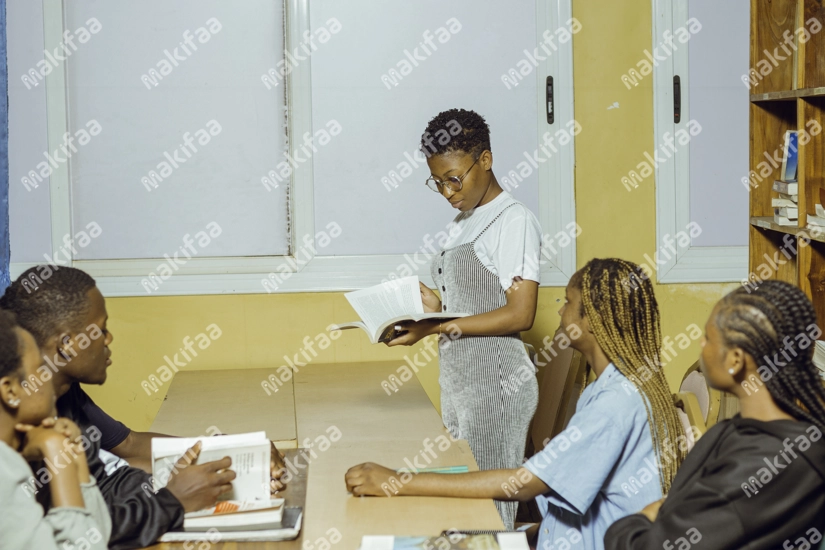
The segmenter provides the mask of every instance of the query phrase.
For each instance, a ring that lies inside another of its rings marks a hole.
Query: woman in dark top
[[[720,300],[707,323],[700,365],[711,386],[738,396],[742,413],[713,427],[699,441],[683,463],[666,498],[652,504],[640,512],[615,522],[604,537],[607,550],[631,549],[730,550],[783,549],[818,549],[825,529],[825,384],[812,360],[815,340],[822,336],[813,306],[800,289],[780,281],[767,281],[751,293],[742,287]]]

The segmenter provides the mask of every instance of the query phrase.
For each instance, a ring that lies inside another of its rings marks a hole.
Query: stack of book
[[[778,225],[785,226],[794,226],[798,225],[798,183],[795,181],[779,180],[775,180],[772,189],[778,193],[778,197],[772,198],[772,206],[774,210],[774,220]]]
[[[771,200],[774,211],[774,222],[781,226],[798,226],[798,185],[797,180],[798,154],[798,133],[794,131],[787,131],[784,136],[783,159],[781,170],[781,179],[774,181],[773,188],[779,195]]]

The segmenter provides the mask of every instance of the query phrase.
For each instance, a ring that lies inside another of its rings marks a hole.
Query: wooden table
[[[362,535],[437,535],[448,529],[502,529],[503,525],[491,500],[420,497],[354,497],[345,490],[344,473],[352,466],[367,460],[398,469],[406,465],[405,459],[429,466],[466,465],[477,471],[477,465],[466,441],[450,439],[429,399],[417,379],[413,378],[388,395],[380,384],[399,366],[395,361],[363,364],[310,364],[297,371],[292,382],[294,413],[289,421],[286,385],[268,397],[259,384],[271,371],[260,370],[180,372],[173,381],[169,395],[151,429],[161,426],[169,434],[188,435],[209,425],[205,419],[194,418],[194,414],[205,414],[204,395],[223,394],[220,407],[212,406],[219,421],[214,424],[226,432],[266,430],[268,435],[286,433],[286,429],[272,424],[292,422],[300,449],[297,464],[293,462],[291,470],[300,475],[300,465],[307,461],[311,470],[306,487],[306,504],[301,538],[292,542],[246,543],[217,543],[210,550],[283,550],[324,548],[333,536],[342,540],[332,546],[341,550],[353,550],[359,547]],[[184,544],[164,544],[153,547],[163,549],[184,548]],[[175,388],[195,379],[193,388]]]
[[[275,369],[245,369],[241,370],[179,371],[173,380],[166,397],[150,429],[153,432],[183,437],[194,437],[209,435],[216,427],[222,433],[242,433],[265,430],[268,437],[284,448],[296,448],[295,404],[292,380],[263,389],[262,381],[270,382],[269,376],[276,373]]]

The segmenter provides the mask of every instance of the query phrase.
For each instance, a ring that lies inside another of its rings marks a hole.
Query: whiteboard
[[[185,235],[194,235],[214,221],[222,232],[197,253],[202,257],[285,255],[289,251],[287,184],[268,191],[260,181],[283,157],[286,144],[283,86],[267,90],[260,77],[283,58],[283,16],[281,0],[245,0],[239,3],[222,0],[74,0],[64,3],[67,30],[89,27],[90,17],[98,20],[102,28],[74,52],[67,62],[69,129],[73,135],[96,120],[103,130],[73,154],[71,168],[72,227],[77,232],[96,222],[103,232],[75,255],[75,259],[160,258],[181,248]],[[201,130],[209,132],[185,144]]]
[[[698,121],[703,130],[690,144],[690,220],[698,223],[703,233],[692,240],[692,246],[748,246],[748,191],[740,180],[748,174],[749,158],[749,91],[739,78],[749,71],[750,20],[747,16],[750,9],[749,0],[689,0],[688,6],[690,17],[697,17],[703,28],[689,40],[689,117]]]
[[[312,0],[310,17],[313,30],[325,25],[331,17],[340,20],[341,30],[311,55],[313,127],[319,129],[332,120],[339,122],[343,131],[313,155],[315,210],[315,225],[318,232],[334,221],[343,232],[319,253],[323,255],[402,254],[421,249],[424,236],[441,232],[457,213],[444,198],[426,188],[424,182],[430,174],[425,162],[420,162],[410,175],[395,185],[385,185],[391,172],[415,152],[428,121],[441,111],[456,107],[473,110],[484,116],[491,130],[493,170],[499,180],[522,161],[526,152],[536,152],[539,124],[547,125],[543,114],[537,110],[536,72],[508,90],[500,78],[525,57],[524,49],[531,51],[537,46],[536,0],[513,0],[485,3],[483,9],[473,0],[437,1]],[[462,27],[445,42],[433,41],[438,49],[418,50],[418,66],[389,86],[382,78],[422,42],[427,31],[433,34],[454,17]],[[536,170],[511,192],[538,215],[538,176]]]

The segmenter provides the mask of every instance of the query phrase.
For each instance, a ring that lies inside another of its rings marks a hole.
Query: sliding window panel
[[[430,119],[440,112],[453,108],[471,109],[484,116],[490,127],[493,171],[499,182],[539,216],[539,166],[532,158],[540,146],[539,135],[566,127],[561,123],[549,125],[537,99],[546,76],[534,52],[543,60],[549,54],[540,48],[542,30],[554,41],[549,55],[561,56],[556,29],[538,29],[536,0],[516,0],[486,3],[483,10],[473,0],[432,1],[313,0],[309,9],[312,29],[329,28],[333,19],[340,22],[340,31],[312,54],[313,125],[316,131],[335,121],[342,132],[314,154],[315,227],[319,231],[333,221],[343,230],[319,255],[384,255],[413,253],[448,224],[457,213],[444,198],[424,187],[430,174],[424,155],[418,151],[420,139]],[[546,162],[546,154],[538,150],[539,162]]]
[[[48,163],[48,147],[45,86],[40,70],[44,63],[43,5],[40,1],[12,0],[7,3],[7,26],[9,94],[9,223],[12,270],[12,277],[18,274],[17,265],[45,262],[51,254],[50,177],[51,168]]]
[[[284,153],[287,142],[284,85],[274,92],[261,83],[261,74],[284,59],[284,14],[281,0],[244,0],[238,3],[219,0],[141,0],[74,0],[64,3],[65,28],[75,47],[67,61],[67,91],[70,167],[71,227],[75,236],[99,226],[98,235],[88,240],[75,239],[74,260],[157,259],[185,250],[199,257],[225,257],[280,256],[290,253],[289,183],[266,187],[261,180]]]
[[[693,238],[693,246],[748,246],[748,187],[741,182],[748,172],[749,112],[749,89],[741,82],[742,75],[747,74],[749,61],[749,0],[730,0],[722,3],[712,0],[689,0],[689,17],[700,20],[703,28],[689,41],[689,73],[687,78],[689,103],[688,116],[701,124],[702,131],[698,138],[690,141],[690,219],[702,227],[702,234]]]

